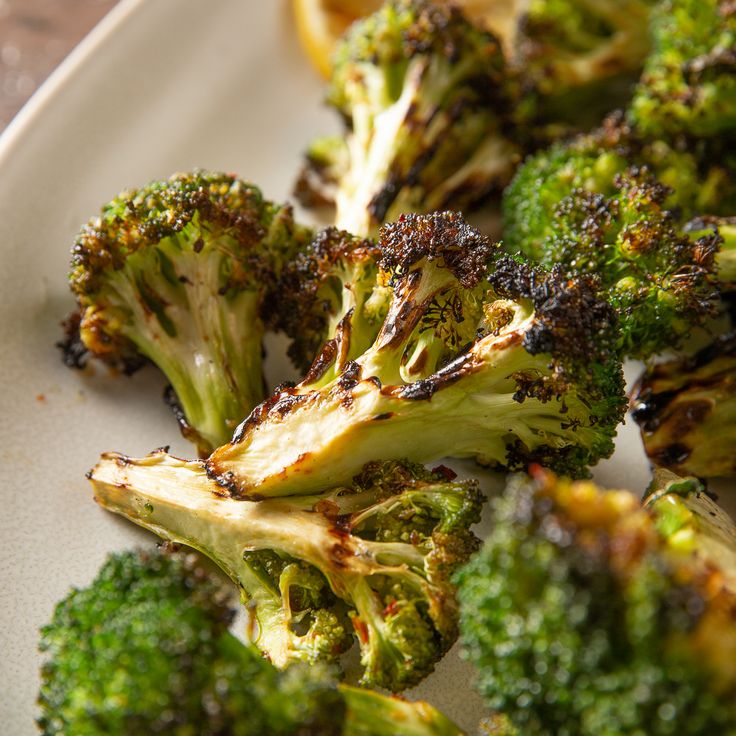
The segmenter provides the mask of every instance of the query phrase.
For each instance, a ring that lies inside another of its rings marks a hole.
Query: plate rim
[[[104,44],[107,40],[141,10],[148,0],[119,0],[81,40],[49,75],[16,114],[0,135],[0,170],[18,147],[22,145],[24,136],[28,135],[36,123],[45,113],[46,109],[63,92],[66,85],[73,83],[77,73]]]

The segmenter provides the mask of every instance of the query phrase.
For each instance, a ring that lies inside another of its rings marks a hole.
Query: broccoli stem
[[[209,459],[211,473],[238,493],[272,496],[310,493],[349,482],[365,463],[377,457],[388,459],[410,458],[414,462],[425,463],[447,455],[448,439],[451,435],[453,457],[479,457],[487,464],[507,465],[510,437],[516,437],[531,451],[543,445],[559,448],[578,443],[595,443],[595,428],[577,424],[576,417],[588,418],[590,409],[582,404],[571,390],[564,398],[566,424],[560,422],[562,399],[554,397],[546,401],[528,397],[521,403],[515,399],[518,386],[513,376],[520,374],[543,375],[547,369],[548,355],[533,356],[507,335],[483,337],[472,349],[434,375],[448,378],[436,381],[434,393],[420,394],[422,382],[416,382],[418,394],[411,398],[406,386],[378,385],[371,376],[346,391],[336,385],[305,395],[299,403],[287,391],[279,397],[260,424],[241,433],[242,439],[220,449]]]
[[[146,287],[145,260],[135,253],[129,256],[122,271],[110,275],[109,286],[119,297],[119,308],[128,315],[120,330],[139,350],[162,370],[170,382],[182,407],[186,424],[185,434],[196,443],[203,454],[228,441],[244,413],[263,398],[262,341],[265,330],[259,315],[259,294],[255,291],[242,290],[233,295],[215,299],[221,278],[219,259],[201,259],[192,248],[180,243],[185,235],[177,233],[158,246],[160,258],[176,261],[176,278],[157,280],[155,293]],[[229,243],[221,242],[221,247],[226,249]]]
[[[344,736],[395,736],[400,733],[404,736],[463,736],[463,731],[440,712],[426,702],[410,702],[397,698],[389,698],[374,691],[341,684],[338,688],[344,697],[347,707],[346,723],[344,727]]]

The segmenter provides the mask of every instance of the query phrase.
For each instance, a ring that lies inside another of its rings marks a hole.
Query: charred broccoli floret
[[[80,337],[87,350],[94,356],[116,366],[140,362],[143,356],[158,365],[172,385],[183,432],[204,453],[230,439],[234,428],[263,397],[261,307],[285,263],[309,238],[310,232],[294,223],[290,207],[267,202],[257,188],[230,175],[197,171],[123,193],[102,208],[101,215],[83,227],[73,248],[70,281],[81,311]]]
[[[373,241],[354,237],[348,233],[334,228],[327,228],[319,233],[312,244],[285,268],[279,289],[281,297],[275,307],[278,325],[292,340],[288,353],[295,365],[306,373],[328,338],[336,356],[331,373],[341,370],[347,362],[356,358],[373,343],[385,316],[391,290],[380,282],[378,263],[380,251]]]
[[[642,78],[631,103],[630,118],[645,135],[666,140],[674,140],[681,136],[696,138],[724,136],[724,141],[736,142],[736,13],[730,0],[663,0],[655,11],[652,24],[654,49],[647,60]]]
[[[611,196],[616,192],[616,178],[631,168],[647,168],[656,179],[671,190],[665,203],[668,208],[677,209],[685,219],[706,213],[728,215],[736,209],[736,180],[719,161],[713,159],[704,169],[699,165],[698,157],[689,151],[682,151],[661,141],[645,141],[618,115],[611,115],[598,130],[553,145],[529,157],[518,170],[503,195],[504,243],[512,252],[520,250],[536,260],[544,257],[544,241],[555,234],[555,213],[561,201],[580,189],[596,194]]]
[[[600,289],[620,317],[620,351],[626,356],[644,358],[680,344],[694,326],[701,323],[715,311],[717,293],[713,284],[717,253],[721,240],[717,233],[708,232],[694,239],[685,234],[675,214],[664,206],[670,190],[649,176],[646,170],[630,169],[626,174],[615,177],[613,195],[608,197],[579,189],[561,201],[556,210],[552,227],[554,234],[544,241],[541,262],[544,266],[560,265],[570,277],[593,272],[598,275]]]
[[[671,478],[652,496],[646,511],[627,490],[603,492],[589,482],[571,483],[540,470],[533,481],[518,476],[494,503],[495,525],[483,549],[459,575],[462,636],[467,657],[478,667],[478,686],[489,707],[506,713],[522,734],[636,735],[736,734],[736,675],[733,664],[736,653],[736,530],[732,522],[704,493],[696,480]]]
[[[324,665],[293,665],[285,671],[279,671],[254,648],[244,645],[227,631],[233,613],[222,585],[199,565],[194,554],[130,552],[110,556],[90,587],[74,590],[58,604],[51,622],[42,631],[42,648],[48,656],[42,670],[40,727],[43,734],[156,734],[216,736],[392,736],[400,731],[410,736],[460,736],[461,730],[424,701],[412,703],[336,683],[333,671]]]
[[[252,619],[256,644],[275,664],[282,667],[293,661],[333,661],[353,644],[353,630],[360,645],[364,684],[400,691],[415,684],[429,674],[457,636],[457,609],[449,575],[477,549],[478,541],[468,528],[479,520],[482,497],[475,482],[452,482],[419,466],[393,462],[369,464],[348,488],[324,489],[321,494],[255,502],[236,500],[223,495],[221,488],[207,477],[201,463],[181,461],[160,451],[138,461],[110,453],[90,473],[98,503],[169,540],[194,547],[212,558],[238,585]]]
[[[648,25],[654,0],[609,0],[586,2],[575,0],[530,0],[518,18],[512,53],[512,66],[518,70],[526,90],[521,109],[531,106],[531,110],[523,110],[523,114],[538,124],[543,123],[562,129],[568,126],[590,128],[597,124],[604,113],[625,104],[631,96],[630,88],[636,80],[650,48]]]
[[[374,233],[380,224],[408,211],[427,212],[451,207],[458,209],[468,207],[508,181],[517,159],[517,148],[503,133],[511,111],[509,84],[504,71],[504,59],[497,37],[466,20],[459,8],[449,4],[433,4],[425,0],[389,0],[379,11],[353,25],[339,44],[334,57],[328,101],[346,121],[345,139],[321,139],[308,151],[306,167],[297,186],[297,195],[306,205],[333,200],[336,206],[336,226],[362,236]]]
[[[632,416],[640,427],[646,453],[653,464],[680,473],[700,477],[733,476],[736,471],[736,331],[718,338],[692,356],[679,357],[649,367],[638,383],[632,405]]]
[[[406,216],[382,229],[380,266],[391,289],[387,314],[371,346],[324,383],[323,379],[337,358],[331,349],[317,357],[312,370],[298,386],[281,388],[253,412],[237,431],[231,443],[216,450],[205,463],[209,474],[237,497],[262,497],[310,493],[347,482],[374,457],[429,462],[445,457],[475,457],[487,465],[520,469],[535,460],[573,474],[585,473],[587,466],[610,454],[623,405],[620,363],[617,357],[615,319],[609,306],[596,299],[583,278],[570,279],[558,271],[546,272],[501,256],[498,248],[453,212]]]

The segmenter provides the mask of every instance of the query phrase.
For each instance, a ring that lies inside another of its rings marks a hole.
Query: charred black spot
[[[351,361],[347,363],[343,372],[338,380],[338,385],[342,391],[350,391],[357,385],[360,380],[361,374],[361,366],[355,361]]]
[[[430,379],[424,380],[416,381],[400,388],[398,392],[400,398],[412,400],[429,400],[437,389],[434,381]]]
[[[372,417],[372,421],[381,421],[391,419],[396,414],[393,412],[385,412]]]
[[[411,266],[425,258],[430,261],[440,260],[465,288],[471,288],[478,284],[485,274],[488,261],[498,249],[498,245],[467,224],[459,214],[452,212],[443,212],[424,215],[408,214],[402,215],[397,222],[384,225],[380,232],[381,266],[387,270],[399,274],[409,270]]]
[[[86,367],[89,357],[89,353],[82,341],[80,334],[81,314],[79,310],[75,310],[68,315],[61,323],[64,333],[63,339],[56,343],[56,347],[60,348],[62,355],[62,360],[67,367],[71,368],[82,369]]]

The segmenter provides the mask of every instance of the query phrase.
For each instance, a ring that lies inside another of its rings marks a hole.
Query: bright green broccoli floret
[[[494,503],[495,526],[482,551],[458,574],[465,654],[478,668],[478,686],[490,708],[506,713],[522,734],[639,735],[736,734],[736,635],[736,529],[693,479],[670,478],[651,499],[645,511],[628,491],[603,492],[589,482],[572,483],[539,470],[534,481],[518,476]]]
[[[101,215],[82,228],[73,249],[70,281],[81,312],[80,338],[90,354],[116,366],[128,366],[146,357],[161,369],[173,386],[178,416],[184,433],[205,453],[229,439],[236,426],[263,397],[262,340],[264,329],[261,314],[266,299],[270,297],[284,263],[309,240],[310,232],[294,223],[290,207],[266,202],[257,188],[226,174],[198,172],[176,175],[166,181],[152,183],[141,189],[124,192],[102,209]]]
[[[650,48],[648,26],[654,0],[609,0],[586,2],[575,0],[532,0],[523,6],[511,51],[512,66],[517,69],[526,92],[521,103],[523,114],[537,124],[542,123],[563,129],[568,126],[590,128],[597,124],[603,114],[626,103]]]
[[[632,416],[640,426],[644,447],[648,457],[655,466],[667,468],[675,472],[699,477],[736,476],[736,332],[732,332],[719,337],[692,356],[681,356],[650,366],[639,380],[632,401]]]
[[[329,376],[333,377],[341,371],[347,362],[356,358],[373,342],[386,314],[391,290],[380,282],[378,263],[380,251],[373,241],[354,237],[348,233],[334,228],[328,228],[318,233],[313,243],[291,263],[286,268],[280,283],[280,298],[276,307],[278,326],[293,340],[289,348],[289,355],[296,366],[306,373],[318,353],[324,358],[323,345],[330,339],[329,349],[335,357]]]
[[[382,281],[391,287],[386,315],[371,346],[339,370],[333,370],[336,357],[330,345],[315,360],[313,369],[299,385],[281,388],[244,421],[231,443],[216,450],[206,462],[208,473],[236,497],[263,497],[315,492],[347,482],[373,457],[430,462],[449,456],[478,458],[483,464],[521,469],[533,460],[579,475],[600,458],[610,454],[624,403],[614,315],[608,305],[595,298],[586,280],[536,269],[502,255],[498,247],[452,212],[429,215],[408,215],[383,228],[380,242]],[[349,340],[364,338],[347,327],[342,330]]]
[[[95,580],[85,589],[74,589],[57,607],[52,620],[42,631],[42,648],[47,656],[42,672],[40,727],[44,735],[165,734],[172,736],[385,736],[402,733],[412,736],[461,736],[461,731],[442,714],[425,702],[407,702],[357,688],[336,684],[334,671],[323,665],[294,665],[280,672],[253,647],[246,646],[227,631],[232,617],[224,587],[199,565],[194,555],[168,552],[130,552],[110,556]]]
[[[736,141],[736,14],[730,0],[665,0],[658,6],[653,19],[654,50],[648,58],[641,81],[637,88],[631,105],[630,118],[645,136],[671,141],[681,136],[694,138],[728,136],[723,142],[728,147],[726,140]]]
[[[611,123],[604,128],[564,146],[559,144],[527,161],[504,196],[505,242],[511,250],[518,249],[546,267],[558,265],[570,276],[597,275],[601,298],[606,298],[618,314],[621,327],[620,349],[625,356],[644,358],[680,344],[694,326],[700,324],[714,311],[716,300],[715,280],[720,269],[716,255],[724,239],[705,225],[699,233],[687,227],[680,205],[696,178],[689,157],[662,146],[638,146],[626,127]],[[627,161],[651,162],[651,167],[627,166]],[[675,181],[676,190],[665,183]]]
[[[474,482],[452,482],[419,466],[393,462],[369,464],[352,484],[314,495],[249,502],[225,497],[220,486],[209,479],[200,463],[184,462],[159,451],[139,461],[108,453],[90,474],[98,503],[171,541],[193,546],[213,559],[239,586],[250,617],[255,643],[280,668],[292,661],[333,661],[353,643],[353,631],[360,645],[364,684],[401,691],[427,676],[457,637],[457,609],[450,575],[478,548],[478,540],[468,529],[478,521],[483,498]]]
[[[89,587],[73,590],[56,608],[52,621],[42,630],[41,648],[45,655],[39,701],[42,713],[39,722],[43,734],[123,734],[146,733],[250,736],[300,734],[340,734],[344,708],[328,668],[300,666],[281,674],[257,652],[244,646],[227,631],[233,612],[229,604],[229,591],[201,567],[194,555],[151,552],[112,554]]]
[[[420,0],[390,0],[372,15],[353,25],[338,45],[334,58],[328,100],[346,122],[345,139],[320,139],[308,152],[306,169],[297,186],[297,194],[306,205],[335,201],[337,226],[362,237],[374,233],[379,225],[405,212],[427,212],[448,208],[467,208],[507,182],[517,159],[517,148],[504,134],[511,114],[511,95],[498,38],[468,21],[457,7]]]
[[[616,115],[611,115],[597,130],[551,146],[529,157],[518,170],[503,196],[504,242],[509,251],[521,251],[537,260],[544,258],[544,240],[555,234],[555,212],[561,201],[580,189],[596,194],[611,196],[616,192],[616,178],[631,168],[646,168],[662,184],[670,188],[665,204],[669,208],[676,208],[685,218],[708,213],[729,215],[736,209],[736,176],[729,173],[730,167],[714,159],[704,168],[699,164],[700,156],[691,151],[681,151],[661,141],[646,141]]]

